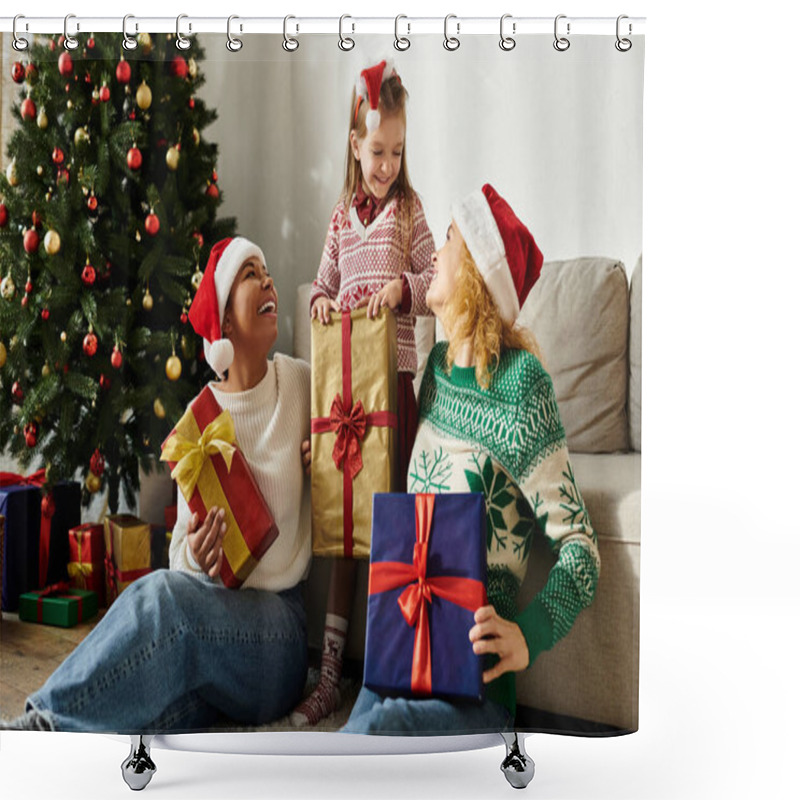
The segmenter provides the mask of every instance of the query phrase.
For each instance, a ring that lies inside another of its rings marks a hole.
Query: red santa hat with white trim
[[[222,239],[213,246],[203,276],[188,313],[189,320],[197,334],[203,337],[205,360],[221,379],[234,360],[234,348],[229,339],[223,337],[221,328],[230,291],[240,268],[249,258],[256,257],[265,265],[264,254],[258,246],[243,237]]]
[[[392,60],[383,60],[378,63],[361,71],[356,80],[355,92],[357,98],[353,124],[355,125],[361,103],[365,98],[370,106],[365,119],[368,134],[379,128],[381,118],[379,110],[380,89],[383,83],[395,73],[394,66]]]
[[[503,320],[513,326],[531,289],[540,276],[543,257],[530,231],[519,219],[509,205],[489,183],[453,205],[452,218],[464,238],[467,247],[494,301]]]

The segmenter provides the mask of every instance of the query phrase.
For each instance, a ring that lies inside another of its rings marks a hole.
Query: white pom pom
[[[379,128],[381,120],[380,112],[376,109],[371,109],[367,112],[366,119],[366,126],[368,133],[372,133]]]
[[[223,378],[225,372],[230,366],[234,359],[234,348],[232,343],[228,339],[222,338],[210,344],[204,339],[204,353],[207,361],[218,377]]]

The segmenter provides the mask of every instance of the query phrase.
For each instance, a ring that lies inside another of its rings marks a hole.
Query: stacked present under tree
[[[92,591],[97,593],[99,607],[106,607],[105,556],[104,529],[103,524],[88,523],[73,528],[69,531],[70,559],[68,566],[68,573],[71,587],[78,589]]]
[[[126,514],[108,516],[104,519],[105,571],[107,601],[110,606],[123,590],[136,580],[152,571],[151,562],[151,540],[150,525],[134,516]]]

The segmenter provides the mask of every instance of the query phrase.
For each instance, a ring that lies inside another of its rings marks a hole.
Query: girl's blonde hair
[[[510,324],[503,320],[469,251],[464,243],[461,255],[461,261],[455,277],[455,290],[444,310],[443,321],[450,337],[446,359],[448,371],[452,366],[456,354],[465,343],[472,343],[475,362],[476,379],[481,388],[488,389],[502,354],[506,349],[522,349],[534,354],[541,362],[542,358],[538,343],[532,333],[522,328]]]
[[[401,263],[404,267],[410,262],[416,194],[412,188],[408,173],[406,157],[406,148],[404,142],[399,173],[387,196],[387,201],[397,196],[396,228],[401,245]],[[406,102],[408,94],[397,75],[393,74],[382,83],[380,91],[379,108],[382,117],[399,115],[406,126]],[[341,199],[348,210],[362,178],[361,162],[354,157],[348,133],[345,179]],[[366,117],[370,103],[362,99],[356,116],[357,96],[354,88],[351,104],[349,130],[354,130],[358,139],[362,140],[367,136]]]

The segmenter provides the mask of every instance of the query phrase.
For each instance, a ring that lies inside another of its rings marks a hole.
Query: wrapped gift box
[[[52,487],[49,501],[43,507],[41,487],[44,481],[44,470],[26,478],[8,473],[0,475],[0,515],[5,516],[5,531],[3,548],[2,610],[16,612],[20,595],[25,592],[67,579],[67,565],[69,558],[69,529],[80,523],[80,485],[76,482],[63,482]]]
[[[65,581],[43,589],[22,594],[19,599],[19,618],[24,621],[41,623],[65,627],[71,627],[96,615],[98,610],[98,600],[96,592],[72,588]]]
[[[134,581],[151,571],[151,548],[150,525],[132,515],[111,515],[104,519],[106,598],[109,605]]]
[[[99,607],[105,607],[106,603],[105,594],[105,557],[104,526],[100,524],[87,523],[70,529],[69,534],[70,559],[68,565],[69,582],[72,587],[83,590],[94,591],[97,595]]]
[[[377,318],[369,319],[364,308],[351,312],[333,313],[329,325],[312,319],[311,471],[312,541],[314,555],[369,558],[373,493],[393,491],[397,422],[397,386],[396,321],[393,313],[384,307]]]
[[[381,694],[483,700],[484,692],[482,658],[474,654],[468,634],[474,623],[474,612],[486,603],[486,531],[484,495],[478,493],[466,494],[375,494],[374,503],[364,673],[364,684]]]
[[[222,411],[211,390],[207,386],[193,402],[162,445],[161,460],[167,461],[175,479],[192,512],[202,521],[211,507],[224,508],[227,531],[223,541],[223,560],[220,577],[228,588],[239,588],[278,536],[278,529],[272,514],[236,441],[232,417],[228,411]]]

